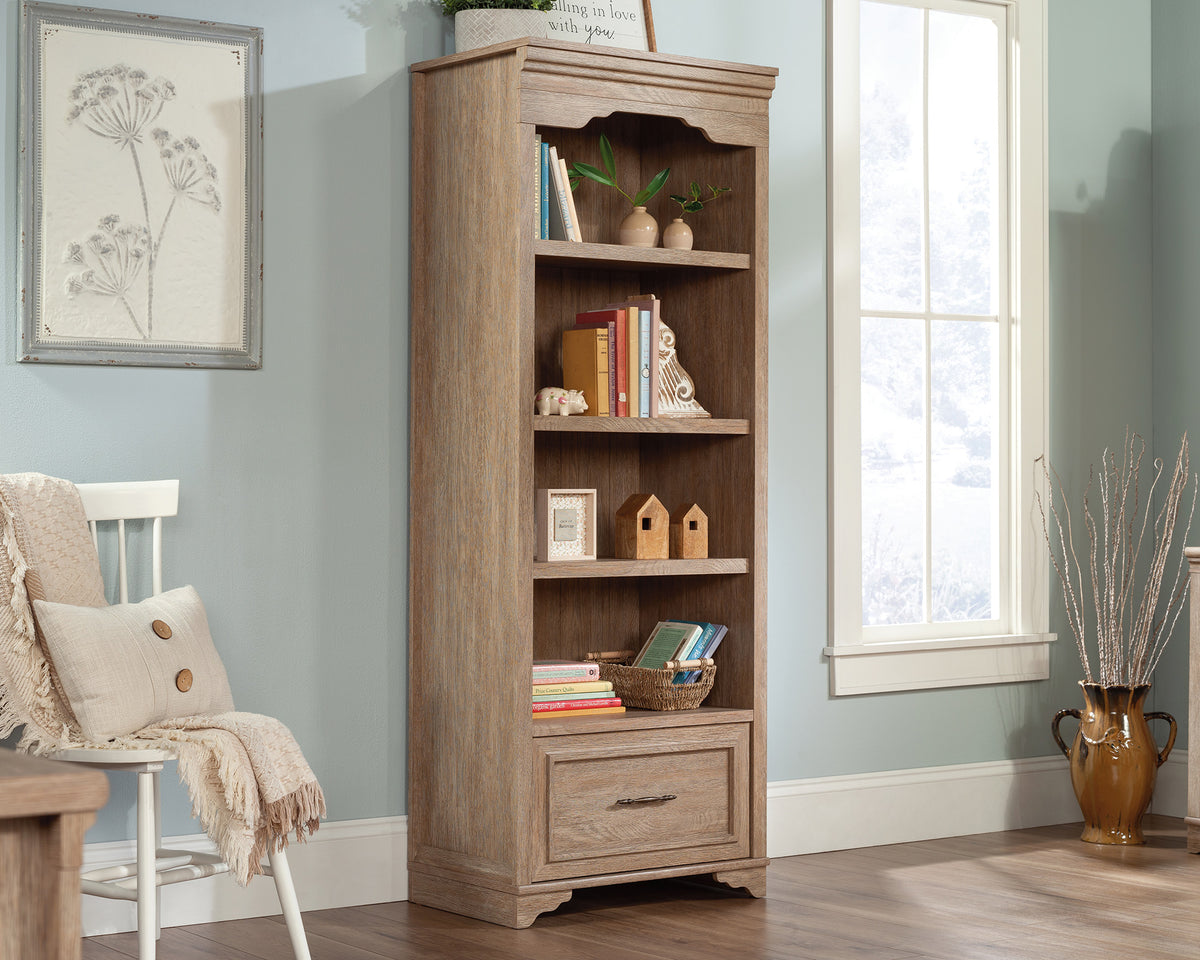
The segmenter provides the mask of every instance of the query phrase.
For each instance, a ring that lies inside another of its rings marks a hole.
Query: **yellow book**
[[[563,388],[570,390],[582,391],[588,408],[584,415],[606,417],[610,416],[609,403],[609,349],[607,329],[593,328],[573,328],[563,331],[562,339]]]
[[[611,691],[613,686],[611,681],[598,681],[591,681],[568,682],[553,684],[533,684],[532,689],[533,695],[556,695],[574,693],[597,692]]]
[[[626,352],[628,375],[627,386],[628,404],[628,417],[640,417],[640,391],[638,387],[640,379],[639,312],[639,307],[626,307],[627,313],[627,348]]]

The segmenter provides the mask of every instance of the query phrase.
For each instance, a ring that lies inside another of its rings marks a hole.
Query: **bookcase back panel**
[[[754,152],[751,148],[711,143],[702,132],[673,117],[634,116],[620,113],[596,118],[581,129],[538,127],[544,141],[553,145],[569,167],[578,160],[603,170],[599,139],[604,133],[613,148],[617,184],[632,198],[662,169],[672,169],[666,186],[645,205],[658,222],[660,230],[680,215],[693,226],[699,249],[746,253],[752,250],[755,191]],[[584,179],[573,193],[585,242],[617,243],[620,221],[632,210],[631,202],[612,187]],[[708,187],[730,187],[730,191],[695,214],[682,214],[670,194],[688,195],[690,182],[695,181],[708,197]]]
[[[757,651],[755,640],[757,627],[752,599],[753,581],[748,575],[737,577],[688,577],[645,579],[642,588],[641,630],[644,638],[660,619],[683,619],[720,623],[728,626],[728,633],[713,657],[717,665],[716,682],[704,705],[751,709],[755,704],[754,685]]]
[[[534,659],[579,659],[589,651],[638,649],[642,644],[640,586],[636,579],[614,580],[537,580],[534,585],[534,613],[533,636]]]

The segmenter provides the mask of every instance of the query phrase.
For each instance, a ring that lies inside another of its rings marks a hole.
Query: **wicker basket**
[[[670,661],[661,669],[652,669],[630,666],[627,661],[633,656],[628,650],[617,653],[587,653],[583,659],[599,663],[601,680],[612,681],[615,693],[627,707],[660,711],[697,709],[711,691],[715,678],[716,666],[711,658],[685,661]],[[701,670],[700,677],[691,683],[674,684],[673,679],[678,670]]]

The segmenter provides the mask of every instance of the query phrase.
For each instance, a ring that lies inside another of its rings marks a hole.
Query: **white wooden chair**
[[[158,886],[227,873],[229,865],[211,853],[161,848],[160,774],[166,761],[174,758],[170,751],[156,749],[130,750],[69,749],[55,753],[54,759],[76,762],[100,769],[137,774],[137,814],[136,861],[84,872],[81,885],[83,894],[137,902],[138,960],[154,960],[160,931]],[[152,520],[151,553],[152,593],[162,593],[162,519],[177,514],[179,480],[77,484],[94,541],[98,543],[98,524],[115,521],[118,553],[117,573],[119,602],[128,603],[128,576],[125,527],[126,520]],[[311,960],[285,851],[268,850],[269,863],[263,871],[273,877],[296,960]]]

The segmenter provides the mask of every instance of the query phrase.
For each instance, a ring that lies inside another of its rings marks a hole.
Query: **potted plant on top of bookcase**
[[[548,14],[553,5],[553,0],[432,0],[441,6],[445,15],[455,17],[455,52],[462,52],[480,47],[528,36],[547,37],[549,21]]]

